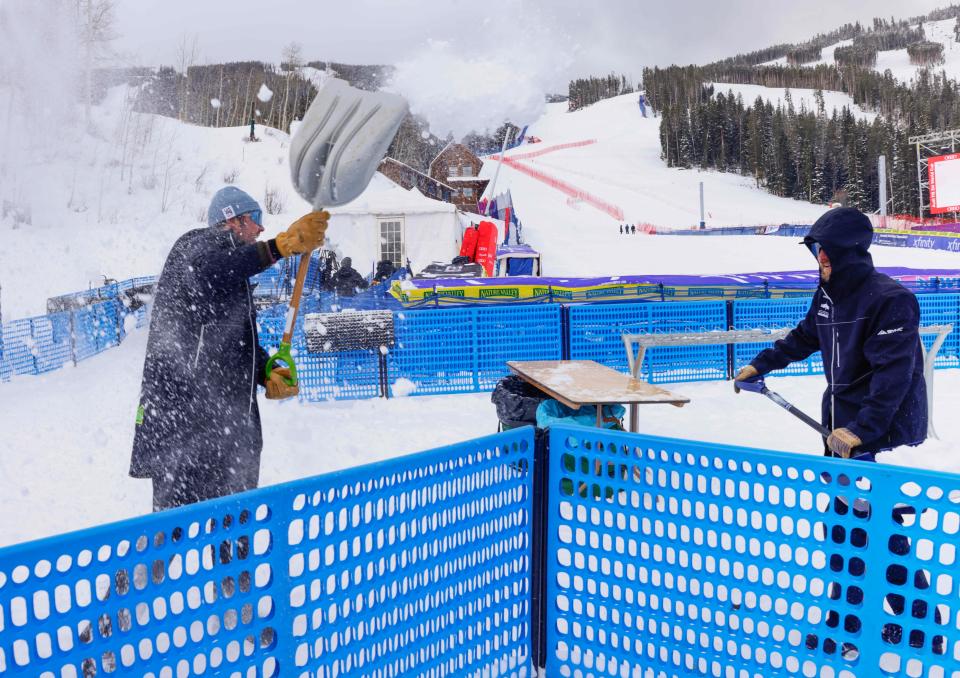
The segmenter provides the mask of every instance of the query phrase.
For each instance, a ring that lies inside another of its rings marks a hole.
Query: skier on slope
[[[132,477],[153,479],[153,511],[166,509],[255,488],[258,483],[262,436],[256,396],[256,385],[266,386],[267,399],[282,399],[297,395],[298,389],[283,382],[290,372],[284,368],[273,370],[270,380],[265,380],[266,351],[259,346],[254,306],[248,279],[272,265],[278,258],[309,252],[322,244],[329,213],[313,212],[294,222],[287,230],[268,242],[255,242],[262,231],[260,205],[244,191],[228,185],[214,195],[208,210],[208,227],[189,231],[177,240],[167,258],[157,286],[145,361],[130,470]]]
[[[877,452],[903,445],[917,445],[925,439],[927,430],[927,402],[919,331],[920,314],[916,296],[897,282],[876,270],[868,250],[874,233],[869,219],[856,208],[836,208],[827,212],[817,220],[803,242],[812,252],[819,264],[821,282],[805,318],[787,336],[759,354],[737,374],[736,381],[750,381],[821,351],[828,386],[822,400],[822,424],[832,432],[825,442],[826,452],[873,462]]]

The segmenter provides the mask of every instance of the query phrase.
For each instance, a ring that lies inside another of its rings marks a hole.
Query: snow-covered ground
[[[21,377],[0,386],[0,427],[4,441],[0,465],[0,546],[148,513],[151,506],[151,483],[127,476],[147,330],[138,330],[121,346],[71,368],[37,377]],[[498,419],[488,393],[303,404],[260,400],[265,445],[261,464],[261,485],[269,485],[453,443],[496,432]],[[815,432],[762,397],[744,393],[734,395],[730,381],[663,385],[692,399],[686,407],[648,406],[640,408],[640,429],[643,433],[817,455],[821,441]],[[936,427],[944,442],[930,441],[919,450],[882,454],[882,461],[960,473],[960,419],[952,415],[960,406],[960,370],[943,370],[936,373]],[[803,410],[816,414],[824,384],[822,376],[769,379],[768,384]]]

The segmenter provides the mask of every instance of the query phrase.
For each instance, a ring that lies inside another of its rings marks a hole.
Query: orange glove
[[[858,437],[846,428],[837,428],[831,433],[826,442],[829,449],[836,454],[843,458],[850,458],[852,448],[858,446],[863,443]]]
[[[279,234],[275,240],[278,251],[283,257],[307,253],[319,247],[324,241],[324,235],[327,228],[330,215],[325,211],[312,212],[295,221],[287,230]]]
[[[289,386],[285,380],[291,377],[289,368],[276,368],[271,371],[269,378],[265,381],[266,397],[269,399],[281,400],[296,396],[299,392],[298,386]]]

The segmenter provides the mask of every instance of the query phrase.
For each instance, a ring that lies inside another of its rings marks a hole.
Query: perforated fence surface
[[[0,550],[0,675],[54,678],[102,675],[158,677],[208,675],[250,678],[254,676],[529,676],[530,591],[529,582],[533,434],[529,427],[430,451]]]
[[[499,379],[508,373],[506,362],[510,360],[557,360],[561,358],[562,334],[559,305],[476,308],[466,309],[405,311],[395,314],[396,344],[389,354],[389,380],[392,385],[402,378],[415,384],[414,394],[458,393],[491,390]]]
[[[547,526],[547,676],[833,676],[839,678],[875,676],[956,676],[960,668],[960,611],[956,546],[960,523],[960,477],[876,464],[570,427],[555,427],[550,433]]]
[[[0,356],[0,379],[6,379],[13,375],[36,375],[61,368],[64,364],[82,361],[120,343],[125,336],[131,317],[137,328],[147,324],[146,306],[128,311],[119,300],[109,300],[72,310],[2,323],[2,352]]]
[[[627,358],[622,339],[622,334],[659,334],[726,330],[726,304],[723,300],[702,302],[627,303],[571,306],[569,310],[569,350],[571,359],[590,359],[622,372],[628,372]],[[719,344],[715,346],[658,347],[647,350],[640,372],[641,378],[652,383],[695,381],[727,378],[727,354],[725,345]]]
[[[387,356],[383,362],[377,349],[318,353],[309,353],[302,329],[303,316],[323,309],[315,298],[304,299],[294,338],[293,350],[301,380],[301,399],[309,401],[368,398],[389,394],[422,395],[489,391],[507,371],[507,360],[590,359],[626,373],[627,361],[621,334],[667,334],[734,329],[775,329],[795,326],[809,307],[809,297],[785,299],[747,299],[734,301],[609,303],[576,305],[544,304],[394,311],[395,345],[381,349]],[[120,342],[129,323],[126,316],[132,312],[117,299],[57,314],[3,323],[0,379],[15,374],[39,374],[88,357]],[[770,343],[649,348],[639,375],[652,383],[727,379]],[[958,329],[949,335],[935,361],[938,368],[960,367],[960,294],[918,294],[922,325],[953,325]],[[276,306],[259,310],[258,319],[262,345],[269,350],[279,347],[286,306]],[[819,352],[780,371],[784,374],[817,374],[823,371]],[[133,311],[137,328],[147,323],[145,306]],[[928,349],[937,337],[925,334],[923,340]],[[143,279],[118,284],[121,289]]]
[[[810,303],[808,299],[779,299],[738,301],[733,304],[733,329],[773,329],[794,327],[805,315]],[[919,294],[917,298],[920,308],[922,326],[943,325],[952,324],[955,329],[947,337],[935,358],[935,368],[960,367],[960,294]],[[820,351],[805,360],[794,363],[773,374],[820,374],[824,371]],[[772,342],[764,343],[750,343],[734,345],[734,369],[738,370],[753,359],[759,351],[772,346]],[[937,336],[933,334],[925,334],[920,336],[926,348],[930,349]]]

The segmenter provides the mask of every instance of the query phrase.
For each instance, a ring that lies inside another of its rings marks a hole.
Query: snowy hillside
[[[31,223],[15,226],[10,220],[0,221],[4,247],[0,249],[3,318],[43,314],[45,298],[102,284],[104,275],[117,279],[158,273],[174,239],[188,230],[205,224],[210,195],[227,182],[242,187],[263,203],[266,191],[273,190],[283,210],[279,215],[263,214],[268,235],[276,232],[310,207],[291,190],[287,161],[288,135],[258,126],[259,143],[245,142],[249,128],[207,128],[184,124],[167,117],[131,113],[126,87],[114,88],[104,104],[94,109],[89,133],[56,155],[31,158],[37,167],[21,167],[22,174],[43,177],[46,198],[32,200]]]
[[[944,64],[932,67],[932,71],[938,73],[943,71],[952,79],[960,79],[960,45],[953,34],[957,19],[946,19],[946,20],[926,22],[923,26],[927,41],[941,43],[944,47]],[[878,51],[875,70],[882,73],[889,69],[893,77],[906,84],[915,78],[921,67],[911,64],[906,49]],[[837,47],[852,45],[854,40],[844,40],[822,49],[820,60],[804,64],[805,67],[814,67],[822,64],[835,65],[834,52]],[[787,65],[786,56],[766,62],[760,65]]]

